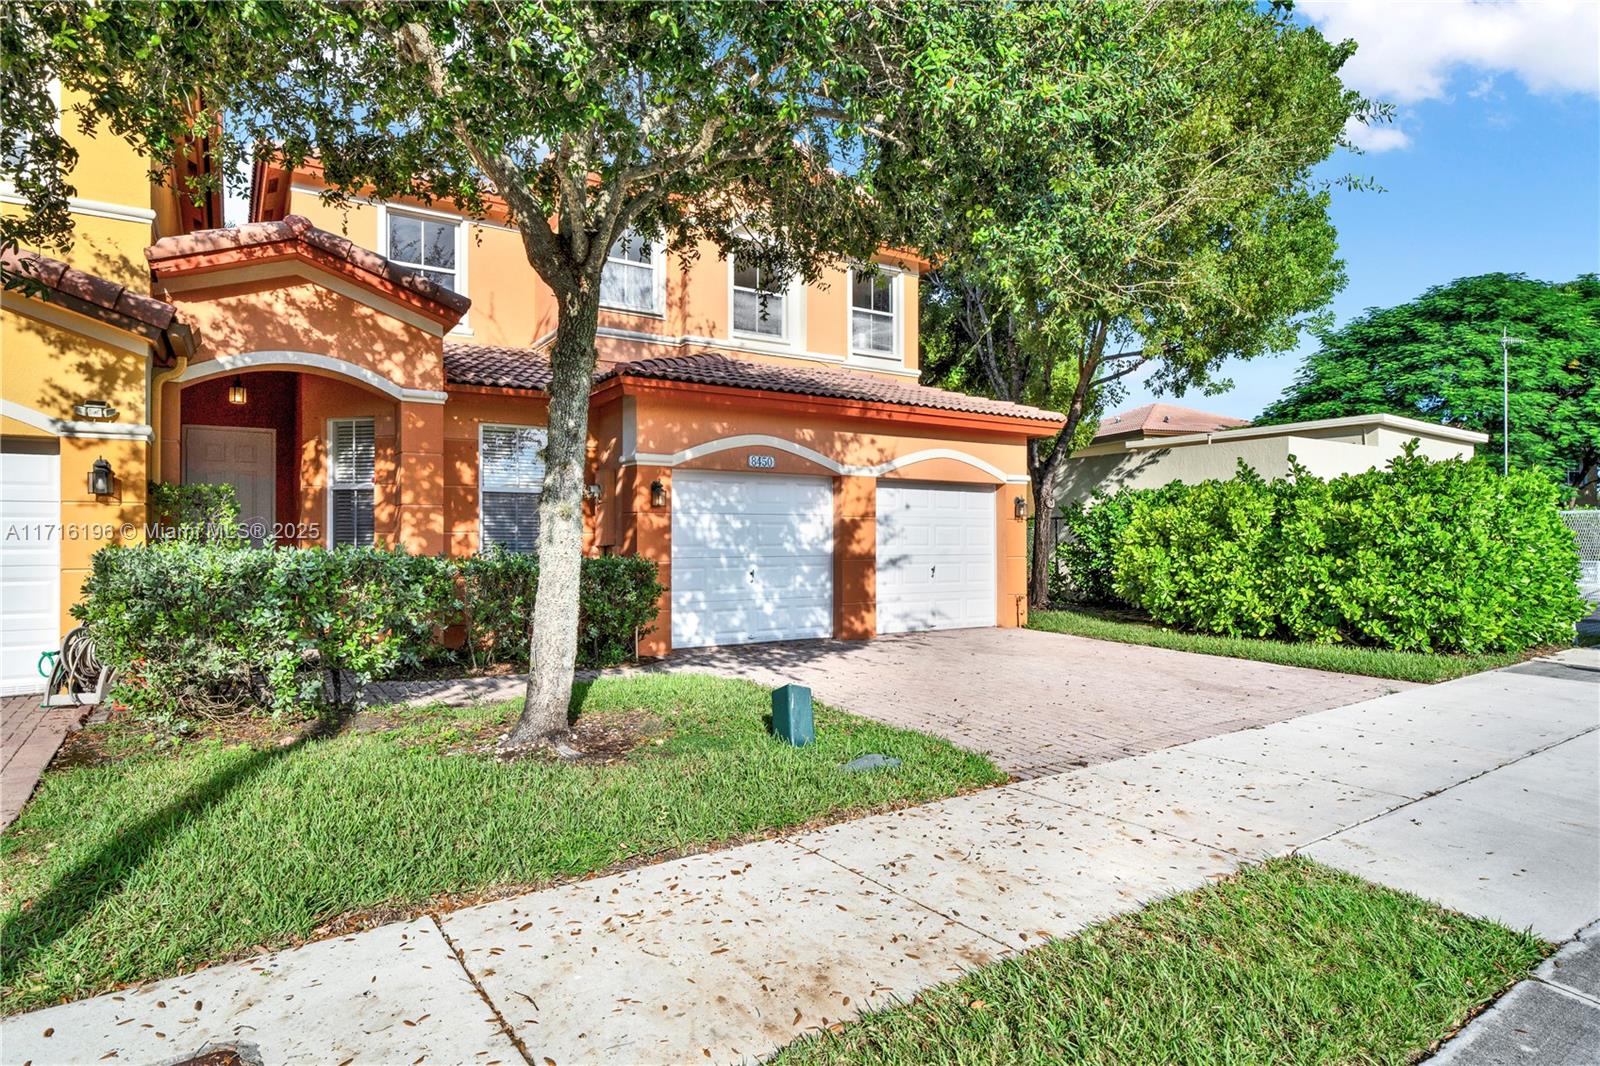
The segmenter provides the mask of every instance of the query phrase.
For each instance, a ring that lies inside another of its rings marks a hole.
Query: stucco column
[[[445,550],[444,515],[444,405],[401,401],[398,406],[397,460],[398,486],[398,546],[413,554],[442,554]]]
[[[834,478],[834,635],[837,639],[858,640],[871,638],[876,632],[875,600],[876,552],[876,479],[872,477],[844,476]]]
[[[652,630],[641,638],[639,648],[640,657],[661,657],[671,650],[671,468],[646,465],[628,465],[620,470],[618,495],[619,519],[618,553],[636,555],[657,564],[658,581],[665,588],[658,602],[658,612]],[[652,504],[652,483],[661,482],[664,503],[659,507]]]
[[[1026,500],[1030,494],[1028,485],[1003,484],[997,492],[997,602],[996,619],[998,627],[1020,627],[1027,623],[1027,517],[1017,517],[1016,499],[1020,496]]]

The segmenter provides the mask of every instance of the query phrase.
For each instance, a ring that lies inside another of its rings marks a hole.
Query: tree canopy
[[[1429,289],[1413,301],[1391,308],[1374,308],[1340,328],[1318,331],[1319,349],[1310,355],[1283,397],[1265,409],[1260,422],[1276,423],[1382,412],[1490,433],[1485,453],[1499,456],[1503,444],[1501,331],[1520,342],[1509,348],[1510,462],[1515,467],[1541,467],[1592,497],[1600,474],[1600,278],[1591,273],[1561,284],[1539,281],[1517,274],[1498,273],[1464,278]]]
[[[1064,457],[1091,432],[1095,414],[1114,400],[1129,374],[1153,366],[1155,386],[1176,393],[1209,386],[1221,361],[1286,350],[1344,281],[1325,190],[1310,171],[1343,142],[1346,122],[1382,117],[1383,111],[1342,87],[1337,74],[1354,45],[1331,43],[1279,7],[1241,3],[1111,3],[1086,9],[1020,5],[1005,16],[1018,23],[991,74],[1000,88],[980,130],[958,129],[938,158],[943,179],[918,219],[922,240],[941,257],[925,291],[925,381],[1058,409],[1068,417],[1062,433],[1031,448],[1030,471],[1041,514],[1053,510]],[[1049,523],[1037,523],[1030,591],[1036,605],[1046,596]]]
[[[529,262],[557,296],[557,330],[547,353],[552,369],[528,700],[511,740],[518,746],[565,731],[576,641],[585,448],[602,270],[611,245],[631,229],[687,257],[705,239],[781,276],[812,276],[825,261],[870,258],[886,235],[895,195],[876,179],[890,171],[903,183],[928,172],[910,163],[922,125],[971,97],[982,73],[963,37],[983,22],[987,8],[934,0],[906,3],[830,0],[773,4],[526,1],[503,3],[286,0],[198,3],[159,0],[93,5],[68,0],[32,0],[12,7],[1,31],[6,110],[0,157],[29,209],[0,223],[0,240],[60,245],[70,239],[71,143],[53,133],[52,81],[73,92],[71,122],[105,127],[139,147],[160,179],[187,139],[206,136],[226,175],[242,160],[320,161],[331,201],[357,196],[445,201],[474,216],[500,200],[519,229]]]

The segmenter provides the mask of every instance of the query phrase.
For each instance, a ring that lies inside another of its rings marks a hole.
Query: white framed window
[[[461,224],[453,221],[390,210],[385,211],[387,225],[386,246],[388,258],[394,263],[420,272],[436,283],[454,292],[464,292],[458,276]]]
[[[486,550],[497,545],[514,552],[533,552],[538,548],[539,505],[545,473],[544,450],[547,443],[547,429],[540,427],[479,423],[479,483],[481,548]]]
[[[603,306],[634,312],[653,314],[660,312],[660,254],[655,245],[630,229],[619,237],[608,252],[601,279],[600,301]]]
[[[788,334],[788,287],[778,287],[768,271],[753,265],[742,264],[735,258],[732,264],[732,326],[733,332],[782,341]]]
[[[851,352],[879,357],[894,356],[898,351],[898,274],[882,271],[870,273],[852,270],[850,279],[851,319]]]
[[[374,439],[374,420],[369,418],[331,420],[329,424],[330,462],[328,498],[329,546],[345,545],[370,546],[374,543],[375,444]]]

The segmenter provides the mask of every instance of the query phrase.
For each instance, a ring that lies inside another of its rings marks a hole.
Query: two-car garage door
[[[831,478],[696,471],[677,471],[673,479],[672,534],[672,647],[683,648],[833,636],[833,506]],[[995,495],[992,487],[883,481],[877,488],[876,616],[878,633],[995,625],[996,614]]]

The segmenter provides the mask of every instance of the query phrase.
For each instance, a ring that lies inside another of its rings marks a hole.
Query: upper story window
[[[329,510],[330,542],[332,546],[344,545],[371,546],[374,542],[375,455],[374,420],[370,418],[333,420],[329,425],[330,445]]]
[[[657,298],[657,264],[654,245],[630,229],[619,237],[608,252],[601,279],[600,300],[603,305],[631,311],[651,313],[658,311]]]
[[[535,427],[480,424],[480,511],[482,548],[488,549],[497,545],[514,552],[532,552],[538,549],[539,503],[545,474],[544,451],[547,441],[547,430]]]
[[[865,354],[892,356],[896,350],[898,308],[894,275],[882,273],[865,273],[852,271],[851,296],[851,351]]]
[[[735,260],[733,268],[733,328],[735,332],[782,339],[786,333],[786,290],[777,286],[769,272],[753,265],[742,264]]]
[[[458,243],[460,224],[389,211],[387,215],[388,225],[387,246],[389,259],[396,264],[419,271],[431,280],[454,292],[463,292],[458,266]]]

